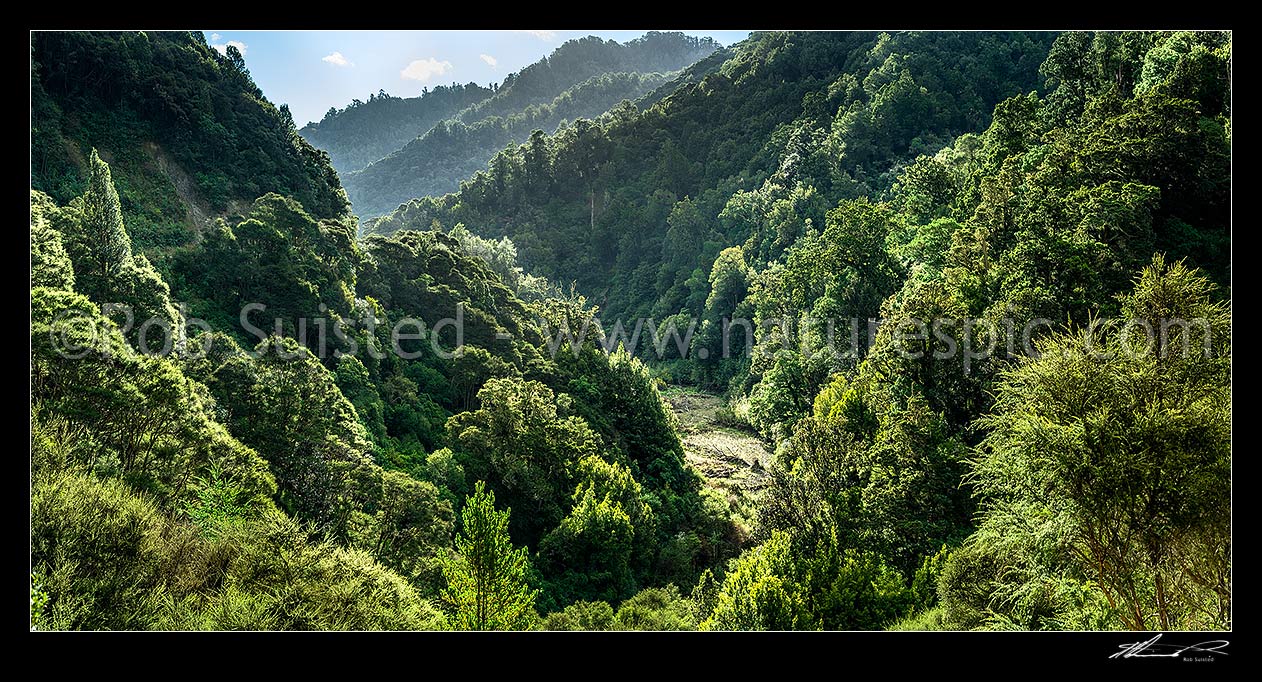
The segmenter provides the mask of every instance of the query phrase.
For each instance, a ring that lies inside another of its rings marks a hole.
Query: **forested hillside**
[[[757,33],[664,82],[642,75],[577,76],[563,87],[653,90],[644,100],[505,149],[451,194],[415,199],[361,231],[329,164],[255,88],[238,53],[220,57],[197,34],[36,34],[34,38],[31,222],[32,626],[39,629],[1019,629],[1231,629],[1231,41],[1229,33]],[[774,452],[739,505],[694,469],[675,414],[661,392],[667,382],[723,395],[711,419]],[[692,331],[678,351],[616,335],[645,316]]]
[[[486,167],[488,161],[507,146],[512,147],[534,135],[544,137],[565,122],[597,117],[625,100],[634,100],[666,81],[669,74],[616,72],[598,75],[569,88],[547,103],[530,105],[507,116],[488,116],[467,124],[457,119],[442,121],[398,150],[362,169],[343,175],[357,215],[366,220],[387,213],[413,197],[445,194],[458,189],[460,182]]]
[[[313,145],[328,152],[333,166],[341,175],[358,170],[404,146],[413,139],[424,134],[436,124],[493,95],[493,89],[470,83],[427,88],[421,96],[412,98],[393,97],[383,91],[370,95],[367,101],[355,100],[343,109],[330,108],[321,121],[309,123],[298,132]]]
[[[838,198],[881,197],[892,185],[899,169],[921,154],[934,154],[958,134],[983,129],[996,102],[1033,89],[1053,34],[953,33],[778,33],[757,35],[738,46],[727,61],[708,60],[711,71],[697,82],[686,82],[642,113],[621,107],[597,121],[576,121],[550,140],[538,136],[497,156],[454,195],[415,199],[366,229],[383,234],[398,229],[428,227],[435,220],[448,227],[461,222],[485,236],[512,238],[529,270],[560,282],[574,281],[606,311],[615,315],[669,315],[685,310],[698,315],[705,297],[704,278],[722,247],[742,243],[756,232],[747,204],[789,200],[802,214],[755,238],[766,240],[756,251],[764,261],[776,257],[811,225],[821,228],[825,212]],[[798,176],[811,176],[809,195],[792,195]]]
[[[201,32],[181,33],[135,32],[66,32],[32,33],[32,186],[64,204],[85,191],[90,150],[95,147],[111,164],[131,238],[143,249],[185,245],[194,239],[197,227],[208,217],[233,209],[273,190],[292,196],[319,218],[334,218],[347,214],[350,205],[326,156],[297,135],[287,107],[274,107],[253,82],[240,52],[230,45],[222,55],[208,45]]]
[[[547,57],[507,76],[492,92],[470,85],[436,89],[418,98],[400,99],[381,95],[338,111],[332,109],[320,123],[306,126],[300,132],[315,145],[328,150],[346,185],[357,214],[364,218],[378,216],[415,197],[444,194],[457,189],[460,182],[484,167],[489,159],[508,144],[524,142],[535,129],[552,133],[561,122],[596,117],[624,99],[634,100],[662,83],[670,72],[677,71],[715,52],[720,47],[708,38],[699,39],[679,33],[650,32],[624,44],[591,36],[566,42]],[[452,104],[465,98],[470,101],[457,111]]]

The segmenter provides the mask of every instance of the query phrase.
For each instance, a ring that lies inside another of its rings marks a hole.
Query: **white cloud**
[[[479,56],[482,61],[492,68],[495,68],[497,64],[497,59],[491,55],[485,54],[480,54]]]
[[[545,30],[524,30],[515,32],[532,35],[541,40],[547,42],[554,40],[556,37],[555,31]]]
[[[225,44],[212,44],[211,46],[222,54],[226,54],[226,50],[227,46],[234,46],[244,57],[247,53],[247,45],[243,42],[232,40],[234,41],[229,41]]]
[[[424,60],[412,60],[400,73],[402,78],[424,82],[428,82],[452,69],[452,64],[448,61],[439,61],[431,57]]]
[[[339,51],[334,51],[334,52],[321,58],[321,60],[330,64],[340,67],[349,67],[354,65],[353,62],[348,61]]]
[[[221,39],[221,35],[217,33],[212,33],[210,37],[211,41],[218,41]]]

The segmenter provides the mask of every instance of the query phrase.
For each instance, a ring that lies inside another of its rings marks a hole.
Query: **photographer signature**
[[[1223,649],[1230,643],[1226,640],[1211,640],[1189,645],[1160,644],[1162,634],[1158,634],[1146,641],[1122,644],[1119,651],[1111,655],[1109,659],[1124,658],[1181,658],[1185,653],[1194,654],[1200,653],[1207,654],[1219,654],[1228,655]]]

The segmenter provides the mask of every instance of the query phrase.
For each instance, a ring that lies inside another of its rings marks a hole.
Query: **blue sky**
[[[623,42],[642,36],[646,30],[606,31],[255,31],[205,30],[207,41],[223,50],[230,43],[240,48],[255,81],[274,104],[288,103],[298,127],[321,118],[330,107],[342,108],[354,98],[364,100],[381,89],[394,96],[411,97],[421,94],[423,88],[455,82],[487,84],[502,81],[504,76],[540,59],[569,39],[592,35]],[[711,37],[726,46],[744,39],[749,31],[703,31],[683,30],[686,34]]]

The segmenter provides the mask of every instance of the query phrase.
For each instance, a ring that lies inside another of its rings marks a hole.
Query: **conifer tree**
[[[526,549],[513,547],[508,531],[508,523],[511,510],[496,511],[493,491],[486,491],[484,482],[478,482],[473,495],[468,498],[462,513],[462,528],[456,542],[458,557],[447,562],[442,569],[448,585],[443,597],[454,611],[451,623],[458,630],[513,630],[528,629],[534,617],[533,606],[537,592],[529,588],[526,577],[528,563]]]
[[[77,277],[83,291],[96,301],[108,300],[111,293],[117,290],[121,279],[129,269],[132,257],[131,243],[124,226],[119,197],[112,180],[109,165],[99,157],[94,148],[89,159],[89,187],[80,200],[80,219],[78,233],[73,238],[72,260],[79,269]]]

